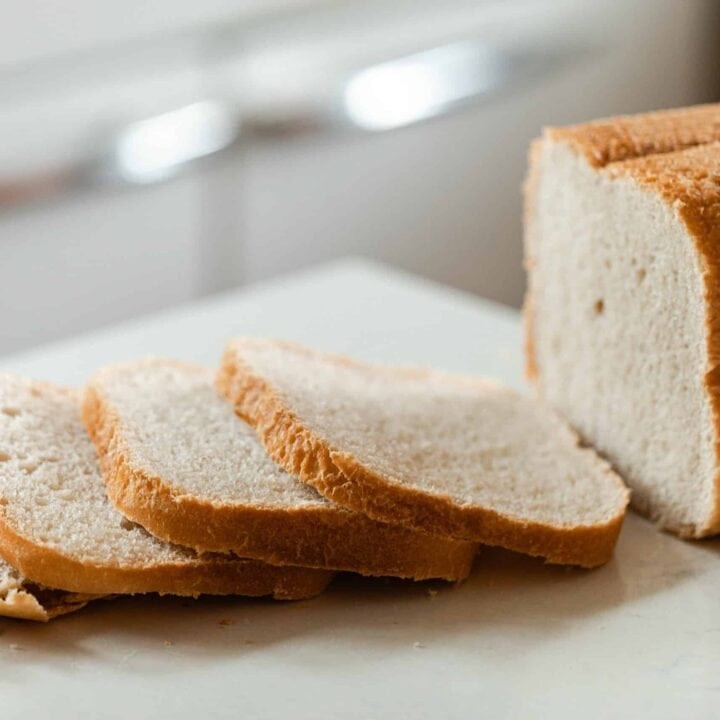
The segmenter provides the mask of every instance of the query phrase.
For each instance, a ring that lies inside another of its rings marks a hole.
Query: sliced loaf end
[[[633,506],[665,528],[685,537],[702,537],[720,532],[720,397],[716,367],[720,349],[720,303],[716,302],[720,282],[720,106],[716,105],[614,119],[568,128],[549,129],[533,147],[526,196],[525,254],[530,282],[525,307],[527,370],[539,392],[620,471],[633,490]]]

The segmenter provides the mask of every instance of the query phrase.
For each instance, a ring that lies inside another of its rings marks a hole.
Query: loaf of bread
[[[0,555],[20,576],[45,587],[86,594],[161,593],[194,596],[202,594],[265,596],[287,599],[313,596],[323,590],[332,576],[329,572],[296,567],[277,567],[256,561],[216,555],[199,556],[194,551],[160,541],[118,513],[108,500],[93,447],[80,418],[79,396],[76,391],[0,374]]]
[[[613,463],[631,486],[633,506],[665,528],[687,537],[700,537],[720,532],[720,368],[720,104],[605,120],[572,127],[547,129],[532,148],[526,195],[526,262],[530,284],[525,306],[527,371],[542,397],[560,411],[582,435]]]
[[[550,408],[488,380],[420,370],[377,367],[309,350],[293,344],[241,338],[228,344],[217,380],[218,389],[233,402],[239,415],[254,426],[269,455],[289,472],[314,487],[329,500],[380,521],[397,523],[413,529],[507,548],[544,558],[549,562],[593,567],[609,560],[625,514],[628,493],[619,477],[592,450],[579,447],[577,436]]]

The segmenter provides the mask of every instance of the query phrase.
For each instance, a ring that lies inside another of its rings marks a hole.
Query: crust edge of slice
[[[317,570],[354,572],[369,576],[391,576],[416,580],[439,579],[461,581],[469,575],[477,549],[476,542],[434,536],[396,524],[379,523],[362,514],[354,513],[352,519],[342,518],[337,511],[324,510],[310,511],[265,510],[249,506],[219,505],[185,495],[174,494],[163,481],[134,466],[119,436],[120,420],[91,379],[83,395],[82,414],[86,427],[96,447],[109,498],[121,513],[161,539],[194,548],[199,551],[232,552],[275,565],[308,567]],[[273,536],[273,548],[264,543],[268,533]],[[261,524],[264,532],[254,531]]]
[[[563,528],[538,522],[522,521],[481,506],[461,508],[448,496],[435,495],[415,488],[402,487],[367,469],[350,454],[340,452],[314,433],[283,403],[277,390],[266,380],[255,373],[239,356],[233,347],[236,342],[257,342],[250,339],[230,342],[223,355],[216,381],[217,388],[234,406],[237,414],[253,426],[270,456],[290,473],[312,486],[330,500],[380,521],[397,523],[433,534],[450,536],[544,558],[547,563],[575,565],[590,568],[605,564],[611,557],[625,517],[625,504],[620,514],[601,524]],[[275,344],[309,352],[304,348],[292,343],[279,342]]]
[[[332,579],[332,573],[302,568],[279,568],[250,560],[224,558],[202,559],[192,563],[166,563],[135,567],[100,565],[69,557],[54,548],[35,543],[14,530],[0,513],[0,556],[25,577],[43,586],[73,593],[100,595],[148,594],[153,593],[195,597],[206,594],[217,595],[235,595],[253,597],[271,596],[276,599],[301,599],[315,596],[323,591]]]

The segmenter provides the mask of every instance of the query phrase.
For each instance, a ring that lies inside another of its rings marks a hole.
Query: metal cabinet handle
[[[331,131],[380,132],[396,129],[450,113],[549,72],[582,52],[578,47],[530,47],[510,49],[494,46],[485,40],[466,40],[395,58],[350,72],[324,103],[304,111],[290,108],[268,113],[241,106],[226,99],[207,98],[129,124],[107,134],[91,157],[68,161],[60,167],[36,170],[28,175],[0,176],[0,209],[16,208],[78,192],[109,187],[140,186],[168,180],[204,161],[230,151],[246,139],[291,136]]]

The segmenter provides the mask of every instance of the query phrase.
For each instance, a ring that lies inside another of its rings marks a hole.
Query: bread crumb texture
[[[665,528],[687,537],[700,537],[720,532],[720,198],[720,105],[715,104],[609,119],[563,128],[549,128],[533,146],[526,190],[525,254],[530,286],[525,305],[527,368],[539,391],[591,443],[617,467],[632,489],[633,506]]]
[[[329,499],[380,520],[393,521],[422,530],[507,547],[556,561],[589,566],[608,560],[625,512],[628,494],[620,478],[592,450],[580,447],[577,436],[550,408],[488,380],[415,369],[397,369],[372,366],[278,342],[240,338],[228,345],[217,385],[235,402],[238,413],[254,425],[269,454],[289,471],[315,487]]]
[[[277,568],[257,562],[220,556],[198,556],[194,551],[160,541],[134,523],[128,524],[107,497],[92,443],[85,432],[80,416],[79,396],[77,392],[4,374],[0,380],[0,439],[0,449],[6,458],[0,465],[0,555],[23,576],[45,586],[81,593],[96,594],[155,592],[185,595],[222,594],[272,595],[284,598],[305,597],[321,591],[331,579],[329,573],[301,568]]]

